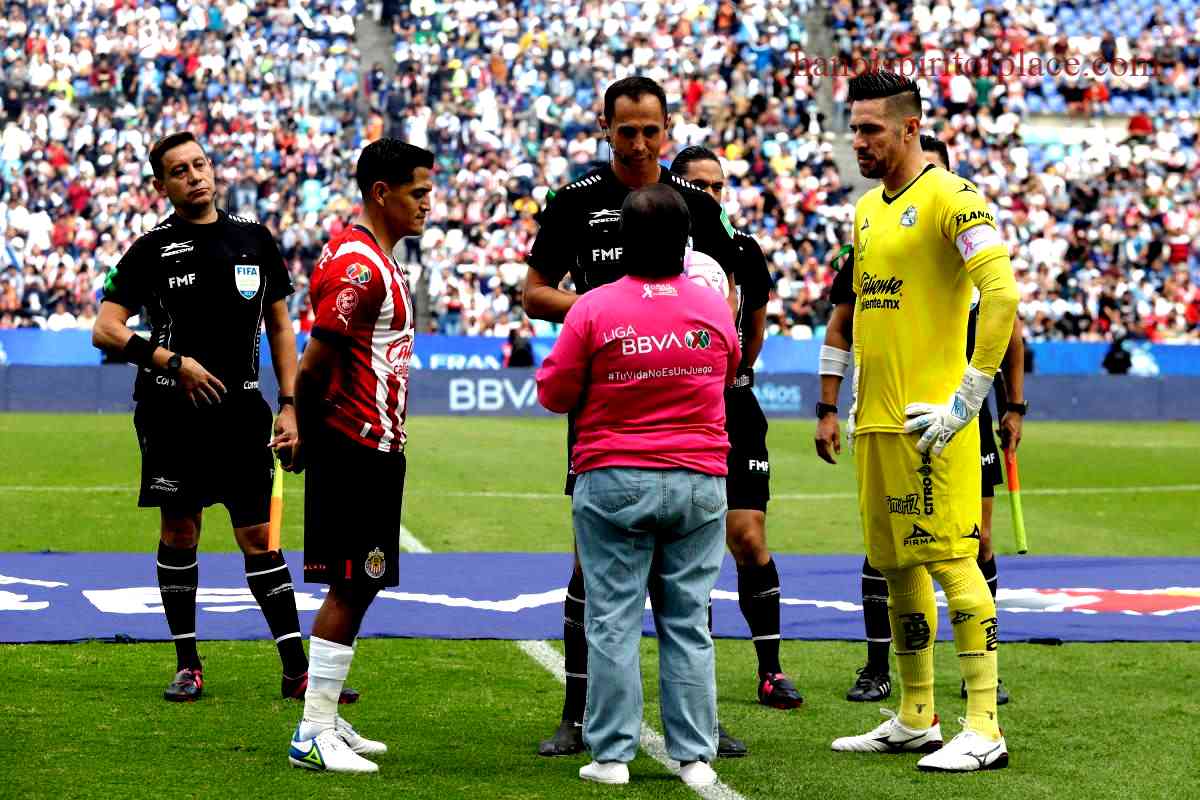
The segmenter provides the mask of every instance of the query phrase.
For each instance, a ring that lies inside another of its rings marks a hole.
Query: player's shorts
[[[342,433],[325,428],[311,441],[304,441],[305,482],[304,521],[304,581],[313,583],[374,585],[382,588],[398,585],[402,501],[406,469],[406,459],[404,453],[384,452],[354,442]]]
[[[995,486],[1001,485],[1004,481],[1001,465],[1000,453],[998,449],[988,402],[985,400],[978,416],[979,423],[982,479],[981,491],[983,498],[991,498],[995,496]]]
[[[936,561],[965,557],[976,558],[979,545],[981,512],[978,427],[968,425],[953,438],[940,456],[922,455],[916,449],[917,435],[890,433],[859,433],[855,439],[855,458],[858,475],[859,503],[867,555],[871,565],[880,570],[899,569]]]
[[[726,428],[731,445],[727,460],[728,474],[726,484],[729,510],[749,510],[766,511],[770,495],[769,486],[770,478],[767,442],[768,422],[753,392],[748,388],[726,389],[725,397]]]
[[[218,502],[227,508],[234,529],[268,523],[275,461],[269,445],[272,435],[272,410],[258,391],[230,392],[218,405],[195,407],[186,397],[138,401],[135,409],[134,424],[143,458],[138,506],[159,507],[171,515],[188,516]]]

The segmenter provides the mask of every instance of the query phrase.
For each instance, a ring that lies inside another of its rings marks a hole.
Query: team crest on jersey
[[[261,285],[260,270],[258,265],[250,265],[240,264],[234,266],[235,274],[235,285],[242,297],[249,300],[257,296]]]
[[[915,206],[911,205],[905,209],[900,219],[900,224],[905,227],[913,227],[917,221],[917,210]]]
[[[364,566],[365,571],[368,576],[373,579],[379,579],[385,574],[386,564],[385,556],[381,549],[375,547],[367,556]]]
[[[350,283],[357,285],[365,285],[370,282],[372,275],[370,268],[363,264],[351,264],[346,270],[345,280]]]

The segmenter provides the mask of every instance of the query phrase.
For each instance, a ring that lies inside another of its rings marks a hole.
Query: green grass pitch
[[[378,777],[317,776],[288,768],[284,751],[301,706],[278,699],[278,662],[270,642],[201,643],[208,683],[202,703],[179,707],[159,699],[174,662],[169,644],[0,646],[0,718],[7,723],[0,797],[176,798],[341,797],[461,798],[696,797],[657,763],[643,755],[632,765],[633,783],[623,788],[584,785],[575,774],[586,758],[544,760],[534,754],[537,739],[551,732],[561,706],[561,687],[511,642],[364,640],[349,681],[365,696],[347,715],[364,733],[390,743]],[[715,764],[721,779],[748,800],[801,797],[836,798],[1186,798],[1200,796],[1194,721],[1199,718],[1200,644],[1005,645],[1000,669],[1015,698],[1001,713],[1013,759],[1008,771],[968,776],[924,775],[915,770],[915,757],[857,756],[829,752],[831,738],[866,730],[880,720],[875,707],[841,699],[864,655],[859,643],[784,642],[782,658],[808,700],[802,709],[781,713],[754,704],[754,651],[746,640],[717,642],[721,719],[751,746],[751,758]],[[1031,553],[1200,557],[1196,512],[1200,493],[1200,425],[1030,423],[1020,455]],[[409,473],[403,521],[433,551],[566,551],[570,546],[568,506],[561,494],[564,425],[560,420],[418,418],[410,421]],[[136,509],[137,450],[128,416],[0,415],[0,551],[135,551],[151,557],[157,530],[156,512]],[[774,495],[767,529],[772,550],[788,553],[861,553],[851,455],[832,468],[813,455],[811,422],[773,422],[770,435]],[[951,735],[962,708],[952,647],[938,651],[938,707]],[[284,547],[299,548],[302,480],[287,476]],[[228,518],[219,507],[206,513],[202,550],[233,550]],[[658,729],[655,643],[643,641],[647,721]],[[995,541],[1001,555],[1014,552],[1004,493],[996,502]]]

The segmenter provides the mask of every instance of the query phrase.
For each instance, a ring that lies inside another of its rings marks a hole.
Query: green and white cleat
[[[361,774],[378,772],[378,765],[355,753],[336,728],[325,729],[313,738],[299,739],[299,725],[289,747],[288,759],[291,766],[316,771]]]

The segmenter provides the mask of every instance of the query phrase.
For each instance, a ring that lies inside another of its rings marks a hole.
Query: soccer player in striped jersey
[[[407,275],[391,254],[399,240],[421,233],[431,204],[433,153],[398,140],[384,138],[365,146],[355,169],[364,209],[354,224],[325,246],[311,286],[316,321],[301,363],[297,383],[298,444],[289,469],[298,472],[308,467],[305,481],[304,580],[329,584],[329,590],[315,619],[310,640],[310,676],[303,715],[288,750],[291,765],[319,771],[358,773],[378,771],[378,766],[363,756],[386,752],[386,745],[360,736],[337,712],[337,700],[354,657],[354,643],[367,608],[381,589],[398,585],[399,534],[406,463],[404,451],[409,372],[414,340],[414,308]]]

